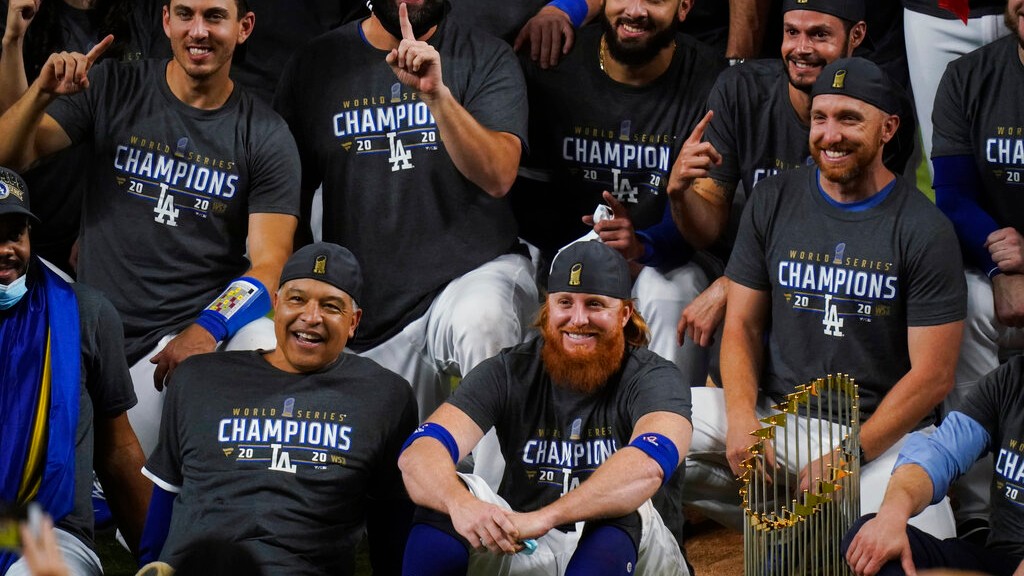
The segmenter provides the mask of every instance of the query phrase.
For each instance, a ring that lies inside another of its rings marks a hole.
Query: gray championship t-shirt
[[[101,290],[112,302],[124,321],[127,357],[132,364],[151,349],[162,336],[182,329],[233,280],[250,267],[245,255],[250,213],[299,214],[299,164],[294,141],[285,123],[267,105],[236,89],[221,108],[203,111],[184,104],[173,95],[165,80],[166,61],[149,60],[127,64],[103,63],[90,70],[90,88],[72,97],[57,99],[47,110],[75,143],[91,140],[97,152],[95,181],[85,195],[78,279]]]
[[[1017,356],[1011,359],[996,370],[986,375],[964,400],[958,410],[982,425],[990,435],[991,441],[990,447],[995,463],[995,468],[991,486],[991,526],[987,546],[1017,558],[1024,557],[1024,542],[1019,535],[1024,534],[1024,446],[1021,442],[1024,434],[1024,357]]]
[[[189,543],[205,538],[229,538],[250,550],[267,575],[354,575],[355,550],[375,501],[406,498],[397,461],[401,445],[416,426],[416,403],[409,385],[400,377],[363,358],[344,353],[336,364],[313,374],[290,374],[272,367],[258,351],[221,353],[192,356],[175,370],[164,408],[159,442],[144,469],[165,490],[177,491],[168,537],[160,558],[173,566]]]
[[[898,176],[890,186],[864,202],[842,206],[827,198],[819,186],[816,166],[787,171],[760,184],[747,206],[726,274],[735,283],[770,294],[771,316],[761,389],[778,402],[796,386],[828,374],[847,373],[859,384],[861,417],[869,418],[883,397],[910,369],[907,338],[907,327],[939,325],[964,319],[966,312],[966,289],[953,226],[926,197]],[[933,418],[927,418],[920,425],[930,424]]]
[[[676,48],[669,68],[651,83],[639,87],[618,83],[600,69],[599,57],[603,27],[589,25],[578,33],[575,49],[555,68],[544,70],[523,55],[523,65],[529,91],[531,155],[523,161],[523,167],[546,174],[549,182],[520,176],[511,195],[523,239],[550,253],[590,231],[580,218],[593,212],[598,204],[603,204],[602,192],[607,190],[627,207],[635,229],[643,230],[661,222],[666,210],[668,180],[682,144],[703,115],[708,93],[724,63],[711,49],[682,34],[676,34]]]
[[[1009,35],[949,63],[938,89],[933,114],[934,131],[932,157],[967,155],[973,158],[983,185],[976,190],[977,203],[1002,227],[1012,226],[1024,231],[1024,111],[1015,95],[1024,93],[1024,68],[1018,56],[1016,36]]]
[[[385,61],[387,52],[372,47],[363,36],[360,22],[353,22],[314,40],[291,59],[274,102],[294,133],[302,157],[303,219],[299,226],[307,225],[313,190],[323,185],[323,239],[348,247],[360,262],[366,284],[360,304],[366,312],[350,348],[363,352],[388,338],[424,313],[436,294],[453,279],[509,251],[516,241],[516,226],[506,199],[493,198],[461,174],[448,154],[431,111],[416,91],[401,84]],[[513,134],[525,142],[527,107],[523,75],[509,47],[496,38],[446,19],[427,42],[439,51],[444,81],[454,97],[484,128]]]
[[[672,412],[691,419],[690,389],[680,385],[682,376],[674,365],[644,348],[627,349],[622,368],[602,389],[591,394],[579,393],[553,383],[541,361],[542,338],[536,339],[504,350],[497,356],[485,361],[467,375],[448,402],[463,411],[483,430],[495,427],[506,465],[499,492],[513,510],[525,512],[536,510],[554,501],[587,479],[613,453],[628,444],[637,421],[646,414],[659,411]]]

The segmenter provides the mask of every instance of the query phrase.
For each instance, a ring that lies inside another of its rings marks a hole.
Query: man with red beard
[[[674,365],[644,348],[648,329],[629,298],[631,283],[627,261],[603,242],[577,242],[556,256],[548,281],[548,295],[537,319],[542,336],[502,352],[467,375],[456,393],[409,438],[399,463],[410,496],[420,507],[405,553],[405,574],[625,574],[688,575],[680,549],[648,499],[670,477],[688,448],[691,431],[689,391],[678,384],[681,376]],[[468,453],[493,425],[507,463],[499,491],[494,493],[479,476],[457,473],[455,464]]]
[[[935,408],[950,390],[966,307],[962,268],[952,226],[925,196],[882,164],[882,147],[898,129],[898,98],[890,81],[877,66],[862,58],[839,59],[823,69],[812,89],[810,148],[816,165],[788,171],[764,182],[747,205],[726,274],[730,281],[722,350],[723,389],[709,389],[694,398],[694,450],[687,462],[687,495],[738,519],[737,476],[754,440],[749,433],[764,426],[760,421],[799,384],[837,372],[852,375],[859,386],[861,429],[861,511],[876,511],[900,447],[909,431],[933,428]],[[839,453],[831,444],[813,448],[821,457],[809,464],[795,462],[793,453],[768,454],[806,488]],[[954,536],[949,504],[944,500],[915,519],[922,529],[943,537]],[[786,433],[829,422],[794,416]]]

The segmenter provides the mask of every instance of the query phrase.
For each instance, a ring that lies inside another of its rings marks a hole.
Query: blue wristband
[[[668,482],[678,465],[679,461],[679,451],[669,438],[657,433],[647,433],[639,436],[632,441],[629,446],[639,449],[655,461],[663,469],[663,477],[662,486]]]
[[[429,437],[435,439],[445,447],[452,459],[453,463],[458,464],[459,451],[457,443],[449,431],[441,425],[433,422],[426,422],[421,425],[410,435],[401,448],[400,453],[403,452],[416,440],[423,437]]]
[[[271,310],[270,294],[258,279],[251,277],[240,277],[232,282],[208,307],[201,312],[195,322],[211,333],[218,343],[234,336],[241,328],[252,321],[264,316]]]
[[[553,0],[546,5],[551,6],[559,9],[566,13],[575,28],[579,28],[584,22],[587,16],[589,9],[586,0]]]

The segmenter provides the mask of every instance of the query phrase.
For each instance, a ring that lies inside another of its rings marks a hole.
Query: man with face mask
[[[510,48],[497,39],[446,18],[444,0],[375,0],[370,18],[348,24],[311,42],[290,61],[274,103],[288,122],[299,145],[302,167],[303,213],[300,231],[310,235],[309,222],[314,190],[323,186],[323,240],[347,246],[361,263],[366,281],[363,325],[348,346],[405,377],[415,389],[423,418],[439,405],[451,388],[450,376],[460,376],[502,348],[519,342],[538,301],[529,260],[518,250],[515,223],[504,197],[514,180],[526,134],[526,95],[521,73]]]
[[[121,322],[111,303],[90,287],[66,282],[31,252],[29,222],[39,222],[30,211],[26,185],[14,172],[0,167],[0,358],[0,412],[5,431],[0,454],[0,502],[21,507],[35,501],[54,519],[56,540],[72,575],[102,575],[101,563],[93,550],[93,513],[90,499],[93,467],[108,490],[108,501],[133,552],[137,547],[151,485],[139,472],[144,456],[125,412],[137,402],[124,354]],[[29,569],[12,552],[0,553],[0,574],[25,575]]]

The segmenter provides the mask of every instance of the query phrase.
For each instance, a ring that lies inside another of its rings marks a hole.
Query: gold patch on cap
[[[845,77],[848,70],[842,69],[835,72],[834,79],[832,84],[832,88],[837,89],[844,89]]]
[[[799,4],[807,4],[808,2],[808,0],[796,0],[796,3]]]
[[[581,286],[581,279],[580,279],[583,267],[582,263],[577,263],[572,266],[570,273],[569,286]]]
[[[24,203],[24,193],[15,179],[5,177],[5,175],[0,174],[0,200],[12,195],[20,201]]]
[[[321,255],[316,257],[315,262],[313,269],[313,273],[320,275],[326,274],[327,255]]]

